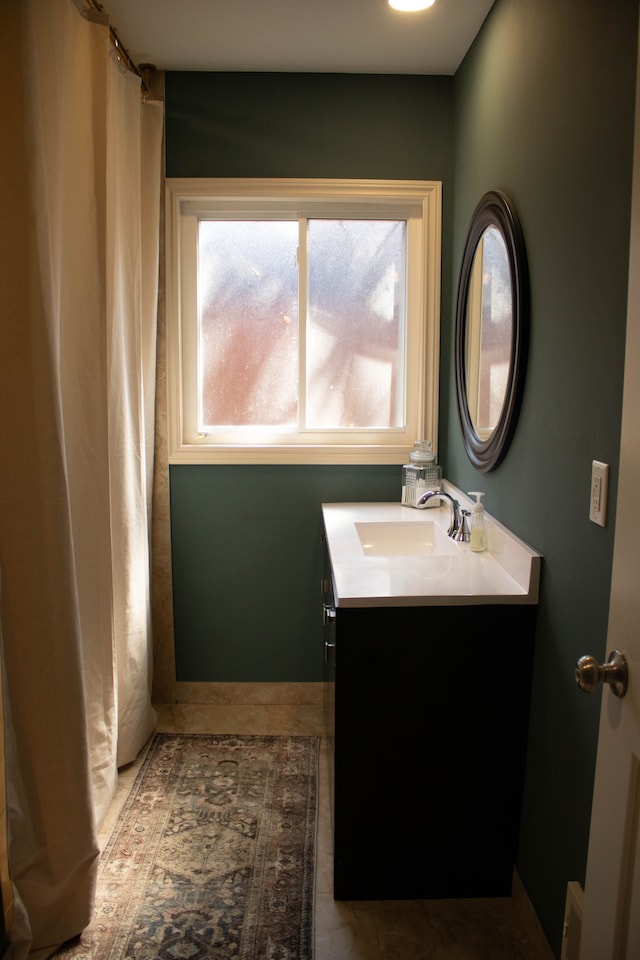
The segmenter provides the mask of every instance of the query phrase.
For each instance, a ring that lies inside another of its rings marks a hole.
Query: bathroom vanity
[[[509,896],[519,824],[528,717],[534,621],[541,557],[488,516],[489,551],[473,555],[467,543],[455,543],[445,536],[450,514],[445,507],[420,511],[394,504],[325,504],[323,509],[327,554],[324,603],[327,723],[333,755],[334,896],[338,899],[400,899]]]

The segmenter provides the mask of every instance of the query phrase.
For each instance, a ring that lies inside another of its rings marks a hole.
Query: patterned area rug
[[[157,734],[101,857],[94,919],[78,941],[55,955],[76,960],[231,960],[311,960],[313,953],[314,860],[319,739],[302,737]]]

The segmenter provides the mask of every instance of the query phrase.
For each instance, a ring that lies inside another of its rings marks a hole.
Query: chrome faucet
[[[420,509],[424,509],[427,503],[431,498],[436,497],[445,500],[449,503],[451,515],[451,520],[447,533],[449,537],[456,539],[463,522],[460,512],[460,503],[448,494],[442,491],[432,490],[427,490],[416,500],[416,506]]]

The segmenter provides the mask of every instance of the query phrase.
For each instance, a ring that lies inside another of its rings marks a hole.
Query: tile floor
[[[536,925],[527,900],[518,897],[487,900],[340,902],[333,900],[330,808],[328,784],[328,754],[322,706],[314,704],[301,705],[289,704],[267,705],[173,704],[158,707],[158,732],[259,734],[280,735],[302,734],[323,736],[321,745],[315,917],[315,960],[553,960],[549,947]],[[118,792],[102,831],[103,838],[107,835],[135,777],[141,758],[120,773]]]

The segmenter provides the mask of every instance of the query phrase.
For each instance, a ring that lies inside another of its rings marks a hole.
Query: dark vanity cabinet
[[[406,899],[509,896],[518,835],[527,731],[535,606],[520,604],[334,607],[330,594],[330,576],[325,582],[325,647],[327,724],[333,755],[334,898],[338,899]]]

